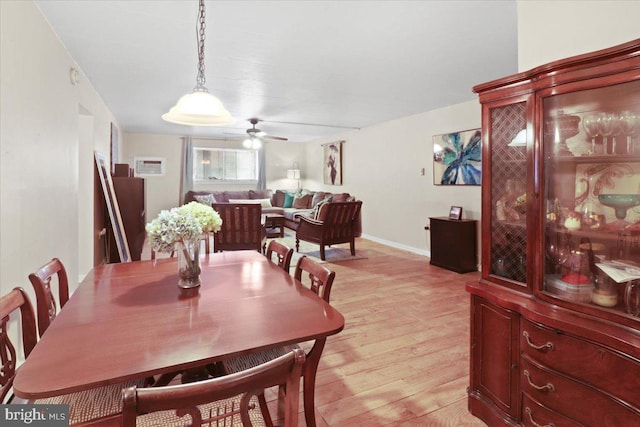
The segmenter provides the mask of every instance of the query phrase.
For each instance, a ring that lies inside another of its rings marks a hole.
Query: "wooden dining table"
[[[321,339],[340,332],[344,326],[344,317],[335,309],[283,270],[255,251],[236,251],[211,254],[201,257],[201,287],[187,291],[178,287],[177,260],[169,259],[102,265],[94,268],[82,282],[17,372],[14,383],[14,394],[25,399],[39,399],[89,389],[119,382],[197,368],[232,357],[313,339]],[[313,394],[305,392],[305,417],[308,425],[315,425]],[[307,360],[309,372],[315,377],[320,354],[310,354]]]

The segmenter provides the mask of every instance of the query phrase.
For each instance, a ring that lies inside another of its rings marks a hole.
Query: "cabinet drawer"
[[[638,425],[640,418],[640,412],[633,410],[610,397],[588,386],[561,375],[537,364],[525,356],[521,360],[521,381],[522,392],[527,394],[544,406],[549,409],[562,414],[587,426],[602,427],[614,427]]]
[[[636,408],[640,408],[640,362],[625,355],[608,349],[602,346],[579,339],[531,322],[523,320],[520,335],[522,353],[544,365],[580,380],[616,397]]]
[[[522,425],[525,427],[549,427],[553,426],[558,427],[582,427],[582,425],[544,406],[526,394],[523,394],[522,405]]]

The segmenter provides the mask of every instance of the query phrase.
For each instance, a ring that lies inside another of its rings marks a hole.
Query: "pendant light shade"
[[[205,7],[204,0],[199,0],[199,7],[198,24],[196,27],[198,35],[198,71],[196,85],[192,92],[181,97],[178,101],[175,106],[170,109],[168,113],[162,115],[162,119],[169,122],[183,125],[202,126],[216,126],[232,124],[235,121],[219,99],[209,93],[205,85],[204,47],[205,33]]]
[[[181,97],[176,104],[169,112],[162,115],[162,119],[169,122],[183,125],[206,126],[228,125],[234,123],[234,119],[222,104],[219,99],[205,91],[195,91]]]

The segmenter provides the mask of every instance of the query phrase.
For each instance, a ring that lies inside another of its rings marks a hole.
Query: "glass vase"
[[[178,272],[179,278],[178,287],[187,289],[197,287],[201,285],[200,277],[200,272],[201,274],[199,251],[200,243],[200,239],[196,239],[177,243],[176,242],[175,249],[177,254],[178,264]]]

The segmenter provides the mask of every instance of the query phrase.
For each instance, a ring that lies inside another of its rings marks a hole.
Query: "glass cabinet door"
[[[582,305],[584,310],[594,312],[607,311],[629,322],[640,308],[640,256],[640,80],[598,86],[595,80],[591,89],[564,93],[561,88],[542,96],[541,132],[543,152],[543,191],[544,251],[542,287],[545,294],[553,298]]]
[[[507,280],[511,285],[518,287],[526,287],[527,267],[527,246],[526,223],[527,215],[526,184],[527,180],[526,133],[527,118],[525,101],[502,106],[489,107],[490,155],[490,195],[484,199],[489,199],[491,216],[490,223],[490,274],[499,278]]]

